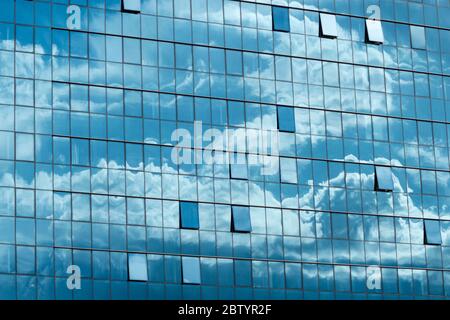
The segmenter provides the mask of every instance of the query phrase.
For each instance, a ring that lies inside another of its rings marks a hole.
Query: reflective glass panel
[[[321,13],[320,16],[321,35],[324,37],[336,38],[337,37],[336,16],[334,15]]]
[[[416,26],[410,26],[412,48],[417,49],[426,49],[426,44],[425,29],[424,27]]]
[[[377,168],[376,166],[376,190],[381,191],[391,191],[393,190],[393,186],[392,173],[391,168],[378,166]]]
[[[289,9],[287,8],[274,6],[273,8],[272,6],[273,26],[273,30],[276,31],[290,32],[289,13]]]
[[[122,0],[123,2],[123,9],[126,11],[136,12],[140,12],[141,10],[141,0]]]
[[[368,41],[370,42],[377,43],[383,43],[384,41],[384,36],[381,21],[368,19],[367,21],[366,19],[366,25]]]
[[[295,132],[295,123],[294,110],[293,108],[285,107],[278,107],[278,128],[280,131],[287,132]]]
[[[238,206],[233,206],[232,209],[232,231],[235,232],[251,232],[252,230],[250,215],[249,209],[248,207]]]
[[[148,281],[147,266],[147,260],[146,255],[140,254],[129,254],[128,257],[128,262],[129,280],[132,281]]]
[[[442,243],[440,224],[438,220],[426,220],[424,221],[425,225],[425,244],[432,245],[441,245]]]
[[[182,257],[182,265],[183,283],[186,284],[201,284],[200,264],[200,260],[199,258],[189,257]]]
[[[180,202],[181,227],[187,229],[199,229],[199,225],[198,204],[193,202]]]

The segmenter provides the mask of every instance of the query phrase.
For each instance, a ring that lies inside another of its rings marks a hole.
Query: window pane
[[[438,220],[425,220],[425,244],[432,245],[441,245],[442,243],[441,237],[440,224]]]
[[[252,230],[250,217],[249,208],[247,207],[237,206],[233,206],[232,209],[232,232],[251,232]]]
[[[198,205],[197,203],[189,202],[181,202],[180,205],[181,220],[181,224],[182,228],[189,229],[198,229],[199,227]]]
[[[334,15],[321,13],[320,15],[321,35],[325,37],[337,38],[336,18]]]
[[[247,161],[246,157],[247,158],[246,154],[236,153],[230,155],[230,170],[231,178],[244,180],[248,179]]]
[[[140,254],[131,254],[128,256],[129,276],[129,280],[132,281],[148,281],[147,266],[147,260],[146,255]]]
[[[123,0],[123,8],[125,11],[140,12],[141,10],[141,1],[139,0]]]
[[[425,32],[425,28],[423,27],[414,26],[410,26],[412,47],[416,49],[426,49]]]
[[[393,184],[391,168],[387,167],[376,167],[376,190],[379,191],[392,191],[393,189]]]
[[[273,30],[278,31],[290,32],[289,14],[289,12],[288,8],[278,7],[272,7],[273,25]]]
[[[295,123],[294,110],[293,108],[285,107],[279,107],[278,110],[278,128],[280,131],[287,132],[295,132]]]
[[[200,284],[201,282],[200,269],[200,262],[199,258],[187,257],[183,257],[182,260],[183,283],[188,284]]]
[[[384,36],[382,26],[380,21],[376,20],[366,20],[366,24],[368,40],[369,42],[378,43],[383,43],[384,41]]]
[[[292,158],[280,158],[281,179],[281,182],[288,183],[297,184],[297,164],[296,159]]]

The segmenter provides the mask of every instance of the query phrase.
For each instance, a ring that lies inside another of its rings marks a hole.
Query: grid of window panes
[[[0,0],[0,299],[425,299],[450,297],[450,38],[450,0],[382,1],[342,0],[148,0],[134,1],[107,0]],[[242,142],[235,151],[224,146],[226,157],[240,157],[247,164],[175,164],[171,158],[175,143],[170,137],[177,127],[194,132],[194,121],[202,121],[204,129],[242,129],[250,135],[266,132],[277,135],[279,144],[270,151],[279,171],[263,176],[262,165],[254,164],[258,154],[250,140]],[[67,289],[68,266],[79,265],[83,282],[80,291]],[[367,20],[369,4],[380,6],[381,20]],[[367,285],[374,267],[381,286],[374,289]],[[72,22],[79,8],[80,30],[68,30]]]

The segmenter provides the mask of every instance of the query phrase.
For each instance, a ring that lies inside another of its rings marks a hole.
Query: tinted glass
[[[188,284],[200,284],[201,282],[200,267],[200,259],[191,257],[182,257],[182,265],[183,283]]]
[[[252,230],[249,209],[248,207],[234,206],[232,208],[232,231],[239,232],[251,232]]]
[[[333,38],[337,37],[336,16],[329,14],[320,13],[321,32],[321,36]]]
[[[197,203],[189,202],[180,202],[181,225],[182,228],[191,229],[198,229],[199,227],[199,222],[198,205]]]
[[[215,0],[0,0],[0,299],[288,299],[450,299],[450,48],[449,1]],[[75,265],[81,267],[81,290],[67,290],[67,267]],[[197,259],[195,266],[183,265],[183,256]],[[381,286],[371,290],[369,278],[381,280]],[[188,283],[201,283],[202,287],[183,284],[183,269]],[[380,6],[381,18],[377,16],[376,4]]]
[[[376,186],[377,190],[384,191],[391,191],[393,190],[393,186],[392,173],[391,168],[387,167],[376,167]]]
[[[383,43],[384,41],[384,35],[381,23],[381,21],[368,19],[367,21],[366,19],[366,25],[368,41],[370,42],[377,43]]]
[[[122,0],[124,10],[129,11],[136,12],[140,12],[141,10],[141,1],[139,0]]]
[[[128,257],[128,264],[129,280],[132,281],[148,281],[147,266],[147,259],[146,255],[140,254],[129,254]]]
[[[440,224],[438,220],[425,220],[425,243],[431,245],[440,245],[442,244],[441,233]]]
[[[288,8],[272,6],[273,27],[273,30],[278,31],[290,32],[289,14],[289,10]]]
[[[278,107],[278,126],[280,131],[289,132],[295,132],[295,125],[294,110],[293,108],[283,107]]]
[[[412,47],[416,49],[426,49],[425,27],[414,26],[410,26],[411,35],[411,39]]]

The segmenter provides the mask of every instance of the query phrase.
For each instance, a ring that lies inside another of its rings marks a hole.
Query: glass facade
[[[0,0],[0,299],[445,299],[450,297],[450,0],[242,0]]]

